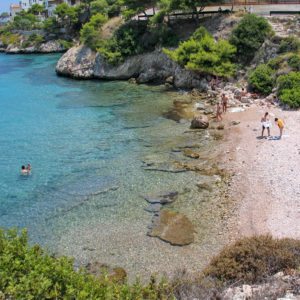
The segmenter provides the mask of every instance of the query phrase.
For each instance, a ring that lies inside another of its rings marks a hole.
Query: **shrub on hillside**
[[[280,271],[288,269],[295,269],[300,267],[300,241],[291,239],[274,239],[270,236],[259,236],[255,237],[245,238],[236,242],[235,244],[225,247],[221,253],[213,259],[209,266],[205,269],[204,274],[212,278],[228,284],[238,281],[242,283],[257,283],[263,280],[269,276],[273,275]]]
[[[2,35],[1,33],[0,39],[2,42],[4,46],[6,46],[11,45],[9,44],[15,45],[19,44],[21,39],[19,35],[10,33],[3,33]]]
[[[97,278],[81,270],[77,272],[73,270],[73,261],[65,257],[55,258],[47,254],[38,246],[29,246],[27,240],[27,235],[24,230],[19,236],[16,230],[5,231],[0,229],[0,298],[7,299],[88,299],[170,299],[168,286],[163,282],[157,284],[154,279],[147,285],[142,286],[139,282],[132,285],[117,283],[108,279],[108,276],[102,276]]]
[[[276,71],[277,70],[281,67],[281,65],[285,60],[283,56],[276,56],[276,57],[268,61],[267,65],[271,68]]]
[[[249,83],[253,90],[263,94],[267,95],[271,93],[274,85],[275,76],[275,72],[268,66],[264,64],[260,64],[254,71],[250,73],[249,79]]]
[[[89,22],[84,25],[80,31],[80,41],[89,47],[94,50],[96,50],[99,45],[100,42],[101,28],[106,21],[107,21],[107,16],[99,13],[92,16]]]
[[[290,36],[285,38],[281,41],[278,51],[278,53],[296,52],[300,50],[300,39],[294,36]]]
[[[292,108],[299,108],[300,106],[300,72],[290,72],[289,74],[280,76],[277,80],[278,86],[278,95],[281,102],[288,105]]]
[[[300,71],[300,56],[295,54],[290,57],[289,57],[288,61],[288,65],[294,70],[296,71]]]
[[[232,61],[237,49],[228,42],[224,40],[215,41],[213,37],[203,28],[199,28],[190,39],[180,44],[180,45],[175,51],[164,49],[164,52],[172,59],[187,69],[207,74],[210,74],[223,77],[229,77],[235,75],[236,66],[232,62]]]
[[[272,31],[271,27],[266,19],[253,14],[247,14],[240,22],[237,26],[233,31],[230,40],[231,44],[235,45],[237,49],[237,55],[239,59],[242,63],[248,63],[254,56],[256,52],[261,46],[267,37],[271,35]]]
[[[111,39],[107,40],[102,40],[97,50],[106,60],[115,65],[121,62],[126,58],[130,56],[140,54],[149,51],[153,51],[158,45],[163,46],[173,46],[178,44],[177,36],[171,31],[171,29],[164,24],[153,25],[149,26],[146,22],[139,22],[133,21],[122,26],[116,31]]]

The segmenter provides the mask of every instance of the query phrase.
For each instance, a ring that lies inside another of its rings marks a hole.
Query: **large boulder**
[[[158,83],[164,83],[167,79],[172,78],[173,85],[177,88],[196,88],[202,91],[207,90],[208,84],[207,80],[201,75],[183,68],[169,58],[166,54],[159,50],[152,52],[130,57],[122,63],[118,65],[109,64],[101,55],[84,46],[72,47],[59,61],[56,68],[58,74],[82,79],[93,78],[112,80],[128,80],[135,77],[138,83],[149,83],[153,82]]]
[[[94,70],[95,64],[96,53],[89,48],[84,46],[74,47],[65,53],[58,62],[56,68],[57,73],[61,75],[68,76],[76,78],[87,79],[93,78],[94,74]]]
[[[209,121],[207,117],[203,115],[199,115],[201,116],[195,116],[192,121],[191,124],[191,129],[207,129],[209,126]]]
[[[39,46],[38,51],[42,53],[55,53],[64,52],[66,50],[62,44],[58,41],[56,40],[52,40],[45,43],[43,43]]]
[[[194,227],[190,220],[183,214],[174,211],[168,210],[162,210],[159,215],[159,217],[155,219],[153,226],[147,234],[152,237],[157,237],[164,241],[168,242],[172,245],[182,246],[190,244],[194,242],[194,231],[195,233]]]
[[[277,56],[278,55],[278,51],[280,44],[280,39],[279,37],[275,37],[271,40],[268,40],[268,39],[264,42],[260,49],[256,52],[255,56],[250,64],[256,66],[260,64],[266,63],[271,59]]]

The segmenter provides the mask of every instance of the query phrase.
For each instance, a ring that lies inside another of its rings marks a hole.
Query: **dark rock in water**
[[[214,191],[213,190],[212,184],[211,186],[209,183],[198,183],[197,186],[200,190],[206,190],[210,192]]]
[[[152,196],[145,196],[144,198],[147,202],[152,204],[161,203],[161,198]]]
[[[162,205],[174,202],[177,197],[179,193],[176,191],[170,191],[172,192],[165,193],[159,194],[161,195],[151,196],[144,196],[144,198],[148,203],[153,204],[162,204]]]
[[[117,283],[123,283],[126,281],[127,275],[126,271],[122,268],[118,267],[113,268],[105,264],[104,264],[97,262],[92,262],[94,263],[89,263],[85,266],[88,273],[89,273],[97,277],[103,278],[107,276],[110,281]]]
[[[197,116],[195,117],[194,117],[191,123],[191,129],[207,129],[209,126],[209,122],[207,117],[205,116]]]
[[[166,172],[175,173],[187,172],[188,171],[184,168],[183,168],[173,165],[166,163],[160,163],[156,164],[150,165],[143,167],[145,170],[154,171]]]
[[[174,211],[168,210],[162,210],[159,216],[153,223],[153,228],[149,230],[148,235],[152,237],[157,237],[164,241],[168,242],[172,245],[182,246],[190,244],[194,242],[194,234],[195,230],[193,225],[189,219],[183,214]]]
[[[94,248],[86,247],[81,248],[85,251],[94,251],[97,249]]]
[[[159,212],[161,210],[162,204],[158,203],[154,203],[149,205],[147,205],[149,206],[145,208],[145,211],[151,212],[151,213],[155,212]]]
[[[187,150],[183,150],[185,151],[183,152],[185,156],[190,158],[197,159],[200,157],[199,153],[193,152],[193,151],[189,149],[185,149]]]

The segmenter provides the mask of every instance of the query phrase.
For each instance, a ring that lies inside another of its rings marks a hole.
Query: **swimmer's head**
[[[24,170],[26,169],[24,165],[22,165],[21,169]]]

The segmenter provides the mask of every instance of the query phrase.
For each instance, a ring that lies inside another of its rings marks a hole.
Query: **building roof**
[[[11,3],[10,8],[20,8],[22,7],[18,4],[12,4]]]

